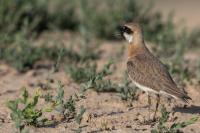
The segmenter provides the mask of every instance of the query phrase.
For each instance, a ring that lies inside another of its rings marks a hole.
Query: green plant
[[[145,40],[152,42],[156,44],[156,52],[159,56],[166,57],[172,57],[170,62],[181,62],[185,49],[191,46],[186,44],[193,44],[197,46],[199,41],[198,36],[199,30],[195,30],[190,33],[184,29],[179,32],[176,31],[176,25],[173,24],[173,14],[170,14],[167,21],[162,21],[162,15],[158,12],[155,13],[151,12],[152,8],[152,4],[150,3],[146,6],[142,6],[135,0],[113,0],[109,1],[105,0],[99,2],[98,0],[86,0],[82,1],[72,0],[59,0],[55,1],[51,0],[50,1],[44,0],[20,0],[16,1],[12,0],[1,0],[0,5],[0,58],[9,64],[15,67],[20,71],[25,71],[33,67],[33,66],[38,60],[47,59],[55,61],[58,52],[62,47],[50,47],[46,46],[38,48],[32,46],[35,40],[35,36],[39,36],[42,31],[48,29],[54,30],[55,29],[67,29],[79,31],[84,39],[80,41],[85,45],[81,45],[80,51],[78,52],[70,48],[63,48],[63,58],[67,57],[68,60],[78,62],[83,62],[90,60],[98,59],[99,53],[88,47],[90,43],[91,38],[99,37],[109,39],[113,39],[117,26],[122,22],[139,21],[144,27]],[[110,8],[111,4],[113,8]],[[167,50],[164,53],[163,50]]]
[[[44,118],[42,117],[43,111],[42,109],[37,109],[37,107],[36,107],[38,103],[39,95],[36,94],[31,100],[28,91],[24,88],[23,90],[22,97],[15,100],[9,101],[7,105],[10,110],[12,111],[10,115],[12,120],[15,122],[15,125],[18,130],[19,128],[19,131],[22,131],[26,125],[32,125],[38,127],[38,126],[42,126],[46,125],[49,120],[46,118]]]
[[[76,133],[81,133],[82,131],[81,127],[80,126],[82,119],[84,112],[85,114],[86,109],[82,106],[81,105],[80,112],[75,118],[76,123],[79,125],[78,129],[74,129],[72,130]]]
[[[26,30],[29,34],[33,31],[35,31],[38,33],[46,29],[56,28],[59,29],[67,28],[70,29],[74,29],[78,23],[75,16],[75,5],[73,0],[60,0],[56,1],[52,0],[46,1],[48,0],[28,0],[30,1],[22,0],[17,0],[19,1],[12,0],[6,1],[8,0],[1,0],[0,3],[0,32],[5,32],[9,34],[12,34],[24,28],[24,24],[26,24]],[[53,7],[51,6],[54,5]]]
[[[104,65],[103,69],[99,72],[97,72],[97,65],[95,64],[91,64],[89,63],[72,65],[67,64],[65,69],[68,74],[69,72],[69,74],[74,81],[80,83],[84,83],[97,78],[98,79],[108,75],[112,73],[110,69],[110,67],[112,63],[110,60],[108,63]]]
[[[53,97],[50,93],[46,93],[48,94],[44,95],[44,98],[46,102],[50,102],[53,101]]]
[[[200,41],[199,37],[200,33],[200,29],[199,28],[195,28],[195,29],[190,32],[192,33],[190,33],[188,38],[189,42],[188,46],[189,44],[189,48],[193,48],[191,49],[195,48],[199,48]]]
[[[82,121],[82,117],[86,110],[83,106],[81,106],[80,111],[80,112],[75,118],[76,122],[80,125],[81,121]]]
[[[81,123],[83,114],[85,113],[86,109],[82,106],[81,105],[80,112],[81,113],[77,114],[75,106],[75,101],[73,97],[74,96],[70,96],[70,98],[69,99],[65,101],[64,98],[64,92],[63,87],[59,82],[59,86],[57,92],[57,97],[56,95],[54,103],[53,108],[57,111],[63,116],[62,120],[64,121],[68,121],[72,119],[74,119],[79,126]],[[77,129],[73,129],[73,131],[81,133],[80,132],[82,131],[80,125],[79,128]],[[75,96],[77,96],[76,93]]]
[[[179,133],[180,129],[185,127],[194,123],[198,120],[198,117],[194,117],[189,120],[184,122],[180,122],[172,124],[170,127],[166,126],[166,123],[169,118],[169,112],[167,112],[165,107],[163,106],[162,105],[161,112],[161,116],[158,121],[158,125],[157,125],[156,129],[151,130],[151,133]]]
[[[22,34],[15,35],[17,36],[11,41],[13,42],[6,43],[9,42],[5,39],[4,43],[2,44],[1,45],[1,58],[5,60],[10,64],[11,64],[15,67],[20,71],[25,70],[29,67],[32,67],[32,64],[37,60],[40,58],[39,51],[39,49],[34,49],[29,46],[30,44],[28,43],[32,43],[32,42],[25,39],[25,36],[24,39]],[[12,43],[14,44],[9,44]],[[31,57],[30,55],[31,53]]]
[[[72,97],[71,95],[69,99],[65,101],[64,99],[64,95],[63,84],[62,86],[60,82],[59,85],[57,92],[57,96],[55,98],[53,108],[54,109],[60,113],[63,117],[63,120],[67,120],[68,121],[73,118],[74,118],[76,114],[75,110],[76,112],[75,107],[75,102],[73,98]]]
[[[57,62],[61,62],[64,58],[68,63],[71,63],[84,62],[90,60],[95,60],[99,58],[99,54],[94,49],[92,50],[90,48],[84,47],[84,49],[82,45],[82,48],[81,46],[82,52],[78,53],[78,52],[71,48],[64,48],[63,46],[59,46],[55,45],[50,47],[49,46],[44,44],[39,47],[34,46],[34,39],[28,38],[26,37],[25,33],[21,32],[19,32],[12,37],[4,36],[6,35],[2,36],[0,34],[0,59],[4,60],[7,63],[15,67],[18,71],[23,72],[24,72],[34,67],[34,64],[38,61],[47,59],[55,62],[54,71],[58,70],[59,63]],[[88,50],[94,51],[95,52],[85,52]]]
[[[192,124],[194,124],[198,119],[198,117],[194,117],[190,119],[190,120],[182,122],[176,123],[174,123],[170,128],[171,132],[173,133],[174,132],[175,133],[179,131],[180,129]]]
[[[136,99],[137,99],[136,94],[136,90],[137,90],[135,86],[131,86],[130,83],[132,82],[128,80],[128,76],[127,71],[124,76],[123,82],[119,85],[118,84],[118,88],[117,90],[119,94],[119,95],[121,98],[121,99],[126,101],[130,100],[131,102]]]
[[[43,97],[41,97],[39,93],[39,89],[33,97],[31,97],[27,90],[24,88],[22,93],[22,97],[14,100],[9,101],[7,105],[10,110],[11,110],[11,115],[10,113],[11,118],[14,122],[16,127],[19,131],[20,132],[25,132],[26,130],[25,126],[31,125],[36,127],[40,127],[56,125],[61,122],[64,121],[74,120],[75,121],[80,125],[82,118],[83,115],[86,110],[83,106],[81,106],[79,115],[76,111],[75,102],[76,102],[72,95],[70,98],[66,100],[64,98],[64,93],[63,86],[59,81],[59,86],[57,90],[57,95],[55,96],[49,94],[49,93]],[[45,101],[48,102],[47,106],[40,108],[37,106],[40,99],[41,98],[45,98]],[[47,113],[47,112],[52,114],[50,115],[55,117],[56,118],[51,118],[45,117],[45,113]],[[53,110],[54,110],[60,113],[58,114],[60,115],[54,114]],[[57,119],[57,115],[60,118],[61,115],[61,119]]]
[[[12,37],[1,36],[0,54],[0,58],[9,64],[10,64],[16,68],[18,70],[22,72],[27,70],[33,67],[33,66],[38,60],[47,59],[56,60],[56,58],[55,58],[60,48],[55,46],[51,48],[48,48],[50,47],[44,45],[40,47],[34,47],[33,44],[33,39],[27,39],[26,34],[21,32],[17,34],[12,38]]]
[[[103,77],[95,77],[91,79],[87,82],[81,86],[82,91],[84,91],[88,89],[92,89],[98,92],[116,92],[116,84],[114,84],[109,80],[104,80]]]
[[[63,51],[64,57],[68,57],[66,58],[70,61],[68,61],[69,65],[71,63],[82,63],[88,61],[99,59],[100,55],[100,51],[97,51],[96,47],[93,47],[93,48],[87,45],[94,45],[96,44],[90,44],[90,42],[88,42],[88,44],[86,43],[82,44],[78,44],[79,48],[80,48],[79,51],[74,50],[74,48],[73,47],[65,48]],[[85,42],[85,38],[81,38],[81,41],[84,42]],[[88,52],[89,51],[91,52]]]
[[[130,81],[128,81],[128,77],[127,73],[126,73],[122,82],[122,83],[119,84],[111,82],[111,80],[109,79],[105,79],[105,77],[111,74],[112,74],[112,70],[110,69],[112,62],[110,61],[104,65],[103,69],[98,72],[96,70],[96,66],[94,67],[82,67],[81,70],[82,70],[86,73],[82,73],[82,77],[80,78],[87,79],[86,81],[81,84],[81,90],[82,94],[85,90],[90,89],[92,89],[98,92],[117,92],[121,98],[121,99],[126,101],[130,100],[132,101],[136,99],[136,89],[135,87],[130,85]],[[75,72],[79,72],[79,68],[78,70],[75,66],[73,69]],[[76,73],[72,73],[75,75],[73,76],[78,76],[78,74]],[[70,71],[72,72],[74,71]]]
[[[66,64],[66,69],[65,69],[67,73],[69,73],[70,76],[75,82],[82,83],[87,81],[96,74],[96,64],[92,65],[88,64],[86,64],[83,66],[67,65]]]
[[[110,92],[111,91],[115,91],[115,84],[111,83],[111,81],[109,80],[104,80],[104,77],[110,75],[112,72],[112,70],[110,70],[110,67],[112,63],[112,61],[110,61],[104,65],[103,69],[98,72],[96,72],[96,68],[95,66],[95,71],[93,71],[94,73],[89,77],[87,81],[83,83],[81,87],[82,89],[82,91],[89,89],[93,89],[99,92],[106,91]]]
[[[94,0],[91,2],[90,0],[86,0],[84,1],[77,1],[77,2],[80,6],[79,20],[80,22],[79,26],[81,30],[83,30],[92,36],[97,36],[99,37],[113,39],[114,35],[112,34],[116,33],[116,30],[117,26],[123,22],[138,21],[144,24],[145,31],[148,31],[144,33],[147,35],[149,40],[152,36],[153,35],[148,33],[154,33],[154,37],[161,33],[160,32],[164,31],[164,28],[166,24],[161,23],[162,18],[160,13],[153,13],[151,12],[152,8],[152,4],[150,3],[146,5],[148,6],[143,6],[139,5],[137,1],[133,0],[112,0],[108,1],[104,0],[102,1]]]
[[[23,28],[25,23],[28,33],[34,31],[38,33],[43,30],[48,29],[65,29],[80,30],[86,32],[90,37],[95,36],[107,38],[113,38],[113,33],[115,33],[117,25],[122,22],[128,22],[136,20],[143,23],[145,30],[145,34],[148,40],[155,41],[159,41],[164,39],[165,43],[169,44],[174,41],[174,37],[175,33],[173,29],[175,27],[171,20],[172,18],[172,14],[166,22],[163,22],[161,14],[157,12],[155,13],[151,12],[153,3],[149,3],[145,6],[140,5],[136,0],[112,0],[108,1],[104,0],[100,2],[97,0],[90,1],[90,0],[81,1],[67,0],[56,0],[58,1],[49,0],[51,1],[43,0],[44,1],[36,0],[25,1],[27,0],[12,1],[2,0],[0,9],[0,28],[3,32],[10,33],[14,32],[19,31]],[[192,33],[196,36],[197,31]],[[196,39],[191,38],[192,41]],[[153,35],[148,33],[154,33]],[[112,6],[112,8],[109,7]]]

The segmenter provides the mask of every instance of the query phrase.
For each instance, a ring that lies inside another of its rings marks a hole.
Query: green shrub
[[[152,5],[150,2],[147,6],[140,6],[136,0],[104,0],[100,1],[96,0],[86,0],[82,1],[76,0],[59,0],[55,1],[51,0],[17,0],[1,0],[0,7],[0,32],[12,33],[20,30],[24,28],[25,24],[29,34],[32,31],[39,32],[45,29],[53,28],[60,29],[73,29],[71,30],[84,29],[91,36],[96,36],[110,39],[114,37],[113,35],[115,32],[118,25],[124,22],[137,21],[141,22],[144,25],[146,37],[151,40],[152,36],[154,36],[153,40],[157,40],[168,38],[164,41],[170,42],[174,41],[173,35],[175,34],[173,30],[174,26],[170,18],[168,22],[162,22],[162,17],[160,13],[151,13]],[[169,37],[164,33],[170,33],[174,33]]]
[[[0,55],[0,59],[4,60],[7,63],[13,66],[18,70],[21,71],[19,72],[25,71],[33,67],[34,64],[39,60],[45,59],[56,60],[58,56],[58,53],[61,48],[57,47],[58,46],[50,47],[44,45],[40,47],[34,47],[32,39],[27,39],[27,37],[21,32],[17,34],[13,37],[1,36]]]
[[[25,89],[24,89],[22,94],[22,98],[19,98],[12,101],[9,101],[7,107],[12,111],[10,115],[12,120],[15,122],[15,125],[18,130],[21,131],[23,130],[25,125],[41,126],[40,124],[44,122],[45,120],[47,123],[47,119],[42,119],[42,113],[43,115],[42,109],[37,109],[36,106],[38,102],[39,95],[35,95],[31,100],[33,101],[29,101],[30,96],[29,95],[28,91]],[[23,104],[23,108],[19,108],[20,103],[22,106]]]
[[[15,125],[19,132],[23,132],[26,131],[26,126],[30,126],[29,125],[37,127],[43,127],[54,126],[63,121],[67,121],[72,120],[76,121],[79,126],[81,123],[82,117],[84,113],[87,110],[82,106],[81,105],[80,112],[79,114],[75,106],[76,102],[73,96],[70,96],[70,98],[66,100],[64,97],[64,91],[63,86],[59,81],[59,85],[57,89],[57,94],[53,96],[48,94],[48,96],[43,97],[40,96],[39,92],[41,91],[37,90],[35,95],[31,96],[26,89],[26,88],[23,89],[22,96],[13,100],[8,101],[7,106],[11,111],[10,116]],[[40,99],[41,101],[41,98],[45,98],[46,102],[47,102],[45,106],[39,108],[38,105]],[[46,116],[46,113],[52,113],[52,116],[56,116],[53,119]],[[48,97],[48,101],[46,98]],[[57,120],[57,116],[59,117]],[[57,113],[53,112],[56,111]]]
[[[68,74],[69,72],[70,77],[76,82],[80,83],[88,81],[88,80],[96,74],[96,65],[92,65],[92,66],[88,64],[84,65],[86,66],[80,66],[80,67],[73,65],[66,65],[66,69],[65,69]]]
[[[136,0],[101,0],[103,1],[95,0],[45,0],[0,0],[0,57],[11,65],[15,66],[18,70],[23,71],[33,67],[34,63],[42,58],[46,58],[52,60],[57,56],[56,52],[57,48],[50,48],[46,47],[41,49],[32,47],[32,44],[36,38],[34,37],[44,30],[49,29],[53,30],[56,29],[63,30],[68,29],[80,32],[85,40],[80,41],[86,44],[80,49],[80,53],[75,52],[74,50],[68,49],[64,50],[64,56],[67,56],[77,62],[81,61],[84,62],[85,60],[98,58],[98,53],[92,52],[88,52],[87,43],[94,37],[99,37],[109,39],[113,39],[117,29],[117,26],[125,22],[137,21],[141,23],[144,28],[145,40],[153,42],[157,44],[156,49],[156,54],[163,56],[168,56],[173,57],[172,61],[180,61],[185,51],[191,43],[195,46],[197,46],[199,42],[198,36],[199,34],[199,30],[195,30],[191,33],[187,32],[183,29],[179,34],[177,31],[177,26],[172,23],[173,16],[169,15],[168,21],[162,21],[162,15],[158,12],[155,13],[151,12],[152,8],[152,4],[150,3],[145,6],[140,5]]]
[[[24,32],[19,32],[14,35],[15,36],[11,36],[4,34],[0,34],[0,59],[1,59],[12,66],[16,68],[19,72],[24,72],[32,68],[37,61],[44,60],[46,59],[55,62],[56,65],[58,59],[60,63],[60,61],[65,59],[68,63],[75,62],[84,62],[88,60],[93,60],[98,59],[100,55],[99,52],[94,49],[89,48],[87,45],[81,45],[80,48],[80,52],[75,51],[73,48],[67,47],[65,48],[64,46],[55,44],[56,45],[50,46],[44,44],[38,47],[39,46],[34,46],[34,37],[31,38],[26,36]],[[91,53],[86,51],[91,50]]]
[[[33,31],[39,32],[46,29],[52,28],[67,29],[65,28],[72,29],[77,25],[77,21],[75,16],[74,15],[74,1],[72,0],[56,0],[58,1],[50,0],[1,0],[0,3],[0,32],[13,33],[17,31],[19,31],[24,28],[24,24],[28,25],[27,26],[26,29],[30,34],[32,30]]]
[[[178,133],[180,132],[180,128],[181,129],[196,122],[198,119],[198,117],[194,117],[187,121],[181,122],[173,123],[170,127],[166,125],[166,123],[169,118],[169,112],[167,112],[166,108],[163,106],[162,105],[161,112],[161,116],[158,121],[158,124],[156,128],[151,130],[151,133]]]

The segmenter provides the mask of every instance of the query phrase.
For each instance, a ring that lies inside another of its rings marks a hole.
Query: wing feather
[[[133,80],[138,83],[154,90],[158,92],[162,91],[176,97],[181,99],[185,101],[187,101],[187,99],[191,99],[191,98],[187,96],[187,95],[182,89],[178,88],[168,72],[167,69],[157,58],[150,54],[139,54],[129,59],[127,63],[127,69],[128,73],[132,80]]]

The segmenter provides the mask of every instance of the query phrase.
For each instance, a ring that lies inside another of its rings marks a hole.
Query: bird
[[[136,22],[134,22],[125,24],[119,26],[119,31],[122,37],[129,42],[128,43],[128,52],[127,67],[127,71],[128,75],[133,83],[140,89],[147,93],[147,97],[148,95],[149,113],[149,120],[150,118],[150,111],[151,101],[149,93],[154,93],[156,96],[156,104],[155,111],[153,116],[153,120],[157,119],[156,118],[156,113],[158,109],[160,102],[160,95],[163,94],[172,97],[176,99],[179,99],[185,102],[192,100],[183,89],[179,88],[175,82],[172,78],[165,65],[156,57],[152,54],[146,46],[144,39],[143,30],[140,24]]]

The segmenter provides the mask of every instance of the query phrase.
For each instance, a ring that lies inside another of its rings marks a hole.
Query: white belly
[[[138,83],[133,80],[131,81],[140,89],[146,92],[152,92],[158,94],[158,92],[148,87],[142,85]]]
[[[148,92],[152,92],[158,94],[165,94],[172,97],[177,99],[177,97],[168,93],[167,93],[164,91],[160,91],[158,92],[148,87],[142,85],[138,83],[133,80],[131,81],[140,89],[148,93]]]

